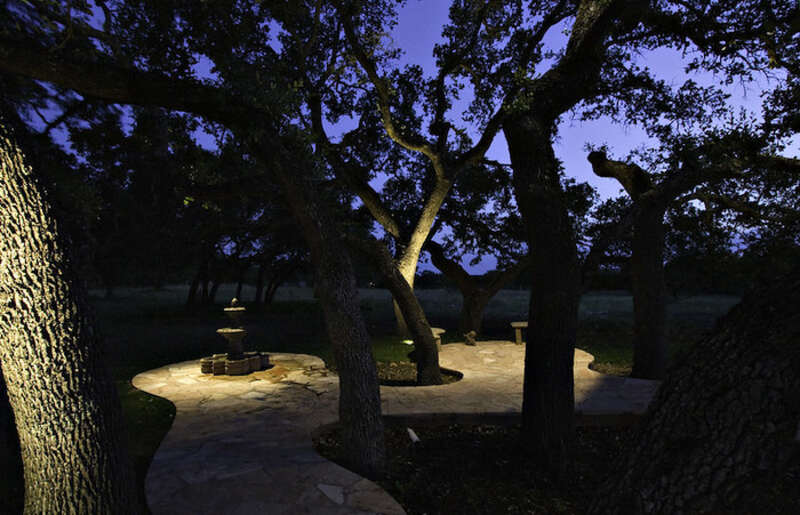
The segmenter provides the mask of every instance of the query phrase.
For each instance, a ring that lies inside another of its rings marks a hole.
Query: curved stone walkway
[[[198,360],[174,364],[139,374],[132,379],[134,387],[169,400],[177,406],[174,423],[155,455],[146,478],[147,503],[154,514],[327,514],[405,513],[401,506],[379,486],[319,456],[312,447],[312,431],[337,420],[338,377],[329,373],[320,359],[310,355],[270,353],[273,369],[234,377],[201,375]],[[508,342],[482,342],[472,347],[461,344],[443,345],[440,354],[441,366],[462,372],[463,380],[448,385],[427,387],[381,387],[383,414],[402,418],[439,416],[447,420],[475,420],[518,415],[521,409],[524,347]],[[575,349],[575,384],[576,412],[587,420],[602,423],[609,417],[623,417],[643,413],[658,387],[658,382],[601,375],[588,368],[592,355]]]

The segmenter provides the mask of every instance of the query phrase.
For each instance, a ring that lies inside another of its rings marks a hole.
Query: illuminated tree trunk
[[[531,281],[528,339],[526,344],[522,411],[523,425],[523,441],[527,448],[556,475],[562,476],[568,467],[574,431],[574,400],[573,363],[579,296],[579,273],[573,229],[559,181],[559,165],[552,148],[552,127],[529,117],[523,117],[504,124],[504,131],[509,145],[516,199],[527,228]]]
[[[415,256],[403,255],[398,266],[398,271],[411,289],[413,291],[415,277],[417,265],[419,258],[419,251]],[[396,322],[396,334],[403,338],[408,338],[412,336],[411,332],[403,314],[403,310],[399,304],[397,299],[393,296],[393,305]]]
[[[134,479],[125,447],[120,406],[115,387],[104,362],[99,339],[95,333],[86,294],[76,280],[69,255],[40,188],[25,165],[20,152],[0,128],[0,309],[0,358],[19,437],[24,472],[26,513],[134,513],[139,511]]]
[[[414,342],[414,357],[417,367],[417,384],[421,386],[443,384],[438,356],[438,349],[430,325],[420,304],[412,289],[406,281],[401,272],[401,267],[396,266],[394,261],[384,245],[376,241],[371,243],[356,240],[351,242],[358,246],[370,257],[372,262],[377,268],[395,300],[396,305],[401,311],[402,318],[407,324],[411,336]]]
[[[714,333],[694,345],[682,361],[669,371],[646,416],[606,483],[596,494],[590,514],[666,513],[725,513],[752,512],[740,502],[747,498],[754,483],[768,484],[798,451],[800,412],[800,354],[797,349],[800,335],[800,274],[796,271],[760,291],[752,292],[718,322]]]

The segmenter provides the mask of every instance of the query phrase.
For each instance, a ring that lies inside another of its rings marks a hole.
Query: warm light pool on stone
[[[172,401],[177,409],[175,421],[155,455],[146,479],[147,503],[154,514],[254,513],[313,514],[405,513],[401,506],[377,485],[317,455],[310,439],[315,428],[337,421],[338,377],[328,372],[321,359],[310,355],[270,353],[272,368],[241,376],[217,376],[201,374],[198,360],[169,365],[137,375],[132,382],[137,388]],[[462,372],[463,380],[447,385],[409,388],[381,387],[383,414],[398,417],[436,417],[465,422],[518,415],[521,407],[524,347],[508,342],[478,342],[477,347],[460,344],[443,345],[440,354],[441,366]],[[577,349],[575,355],[575,384],[576,412],[589,422],[644,412],[657,388],[658,382],[602,375],[587,368],[593,356]]]

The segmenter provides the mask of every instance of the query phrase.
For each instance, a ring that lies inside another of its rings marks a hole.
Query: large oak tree
[[[259,6],[230,9],[222,5],[147,3],[105,3],[103,29],[92,26],[89,6],[35,5],[13,2],[4,9],[4,21],[0,35],[0,71],[49,82],[101,101],[159,107],[196,114],[228,128],[241,139],[280,185],[289,208],[311,252],[317,279],[317,288],[340,377],[340,419],[343,425],[345,445],[356,470],[370,477],[381,475],[384,464],[383,430],[377,376],[370,340],[359,307],[351,261],[341,241],[327,202],[320,197],[321,171],[302,135],[285,117],[291,97],[291,86],[280,83],[280,67],[262,25],[270,20]],[[190,68],[197,52],[213,58],[219,78],[216,82],[198,80]],[[240,34],[245,40],[230,39],[223,34]],[[214,19],[214,27],[204,25]],[[171,43],[186,40],[186,45]]]
[[[61,227],[56,221],[45,191],[35,172],[28,165],[14,137],[25,129],[10,130],[6,117],[0,117],[0,294],[0,362],[19,437],[25,484],[24,513],[138,513],[140,509],[133,473],[125,445],[121,410],[115,387],[105,361],[101,342],[95,330],[87,294],[76,274],[73,251]]]
[[[800,407],[797,393],[800,388],[800,355],[797,350],[800,339],[800,279],[796,270],[752,291],[719,322],[711,335],[696,343],[688,354],[671,370],[644,419],[605,484],[598,492],[589,512],[598,514],[730,512],[738,510],[754,486],[772,481],[797,454]]]

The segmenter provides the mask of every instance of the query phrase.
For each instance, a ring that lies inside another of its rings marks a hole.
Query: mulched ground
[[[563,483],[557,483],[528,459],[519,446],[519,427],[451,425],[427,428],[412,428],[421,440],[413,444],[405,427],[390,427],[385,431],[389,464],[387,477],[379,482],[411,515],[458,514],[584,514],[599,486],[611,472],[615,459],[634,432],[632,427],[581,427],[577,429],[573,475]],[[795,462],[778,480],[766,480],[751,486],[751,490],[740,499],[735,509],[719,513],[752,514],[800,514],[800,463]],[[346,467],[338,430],[333,429],[315,439],[315,446],[322,455]]]
[[[417,375],[416,368],[416,364],[409,362],[377,362],[379,381],[381,385],[388,386],[416,386],[416,379]],[[442,374],[443,384],[449,384],[455,382],[461,379],[461,375],[442,370]]]
[[[611,460],[632,430],[623,428],[578,428],[575,471],[572,479],[559,485],[531,464],[518,445],[519,427],[450,425],[433,428],[412,428],[421,440],[413,444],[405,427],[389,427],[386,432],[389,467],[388,477],[379,482],[410,514],[483,514],[582,513],[590,502],[596,488],[608,472]],[[314,440],[317,450],[324,456],[345,466],[338,431],[334,429]]]

